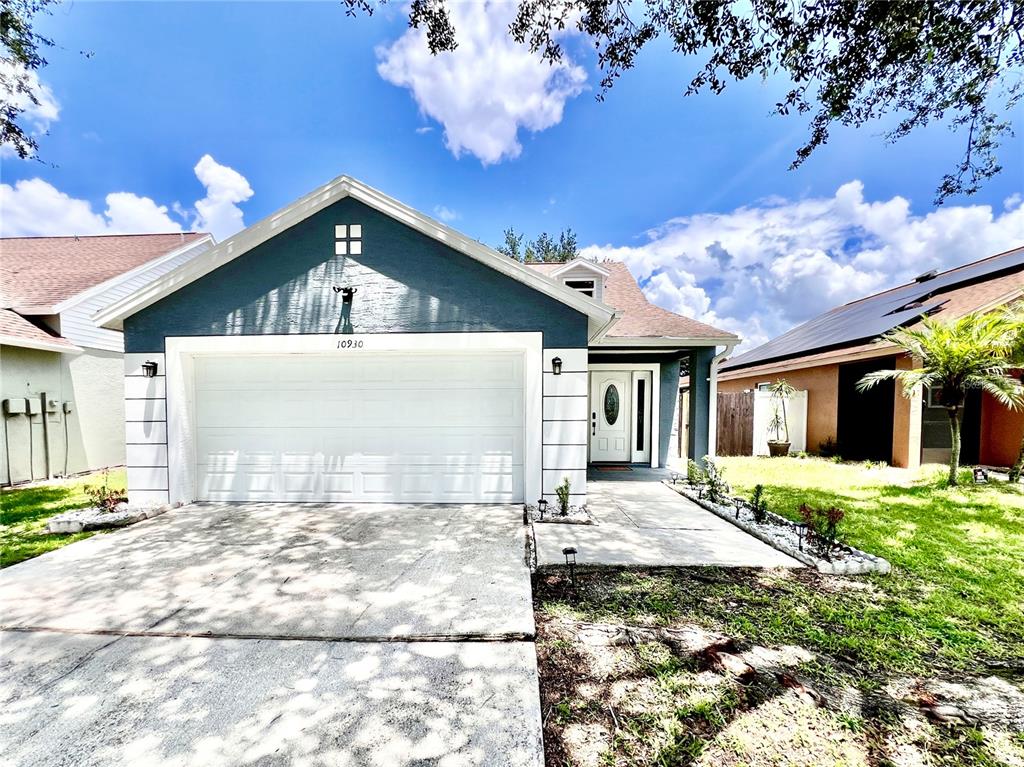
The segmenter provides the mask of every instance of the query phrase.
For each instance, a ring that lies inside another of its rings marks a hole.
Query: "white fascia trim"
[[[350,196],[388,216],[590,317],[605,323],[613,317],[613,309],[564,286],[388,196],[348,176],[341,176],[239,233],[157,280],[135,294],[111,305],[94,317],[98,324],[116,330],[123,330],[123,319],[229,262],[343,198]]]
[[[651,416],[650,423],[651,437],[650,468],[659,468],[660,410],[660,363],[596,363],[588,365],[588,371],[641,371],[651,373]],[[593,395],[588,386],[588,397]]]
[[[56,314],[67,310],[82,302],[113,288],[122,282],[148,270],[189,250],[202,244],[215,241],[211,234],[196,240],[190,241],[181,246],[156,257],[128,271],[115,276],[61,302],[52,307],[52,313]]]
[[[576,258],[563,264],[551,272],[551,277],[556,277],[577,266],[583,266],[600,275],[606,277],[610,276],[611,272],[594,262],[584,258]]]
[[[189,503],[196,498],[195,447],[196,432],[193,363],[194,357],[208,354],[220,356],[261,354],[330,355],[348,357],[387,354],[404,357],[414,353],[501,351],[521,352],[524,357],[524,498],[540,497],[542,492],[543,420],[543,334],[539,332],[504,333],[485,332],[473,333],[333,334],[170,337],[165,340],[164,366],[166,379],[166,396],[169,493],[171,503]]]
[[[76,355],[83,353],[83,349],[78,346],[46,342],[32,339],[26,339],[14,336],[0,335],[0,345],[16,347]]]
[[[595,342],[591,342],[590,348],[610,351],[617,348],[623,352],[634,351],[643,351],[645,347],[650,349],[692,347],[715,347],[723,345],[736,346],[741,340],[734,336],[714,338],[653,337],[610,337],[604,336]]]

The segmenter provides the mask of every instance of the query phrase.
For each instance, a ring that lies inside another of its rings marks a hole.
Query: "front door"
[[[591,391],[590,395],[591,415],[591,431],[590,460],[594,462],[629,462],[631,457],[630,432],[630,412],[631,408],[630,379],[630,371],[594,371],[591,375]]]

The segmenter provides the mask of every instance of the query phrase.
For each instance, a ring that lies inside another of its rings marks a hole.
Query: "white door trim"
[[[192,361],[195,355],[313,354],[350,356],[392,352],[428,352],[521,351],[524,356],[524,489],[526,498],[540,497],[542,489],[542,332],[510,333],[475,333],[326,334],[169,337],[165,341],[169,492],[170,503],[187,503],[196,499],[194,377]]]
[[[651,379],[650,456],[650,467],[655,468],[659,467],[660,407],[660,363],[596,363],[588,365],[588,371],[607,371],[614,370],[651,372]],[[591,406],[595,403],[587,403]]]

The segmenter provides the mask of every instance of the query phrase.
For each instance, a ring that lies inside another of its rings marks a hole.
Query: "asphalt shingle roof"
[[[107,280],[129,271],[182,246],[206,235],[201,233],[170,233],[164,234],[0,238],[0,308],[13,308],[23,314],[42,313],[53,306]]]
[[[607,335],[614,338],[632,337],[641,338],[719,338],[732,341],[736,339],[735,335],[690,318],[679,315],[652,304],[646,298],[625,263],[616,261],[603,261],[598,265],[611,273],[604,285],[603,302],[621,312],[622,316],[612,327]],[[547,275],[563,265],[556,263],[525,264]]]

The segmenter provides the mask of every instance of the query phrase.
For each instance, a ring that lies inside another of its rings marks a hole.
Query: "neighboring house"
[[[574,504],[585,499],[587,460],[662,466],[665,461],[681,361],[701,375],[691,417],[697,454],[706,450],[710,377],[717,347],[733,348],[737,337],[650,306],[624,267],[616,264],[523,265],[351,178],[340,177],[97,314],[100,325],[125,332],[129,494],[132,502],[261,501],[533,502],[569,478]],[[154,378],[141,374],[146,361],[158,365]]]
[[[0,450],[0,484],[6,485],[73,474],[124,463],[125,453],[122,333],[98,327],[91,316],[106,304],[122,298],[213,246],[210,234],[177,234],[0,238],[0,392],[3,438]]]
[[[722,363],[718,386],[723,393],[757,389],[783,377],[799,390],[807,390],[807,444],[810,451],[833,439],[842,458],[881,460],[903,467],[916,467],[922,462],[945,462],[951,446],[947,412],[939,406],[936,392],[928,391],[909,401],[891,381],[862,394],[855,384],[867,373],[878,369],[911,367],[911,359],[877,337],[898,326],[914,327],[925,314],[941,320],[996,309],[1024,297],[1024,246],[941,273],[929,272],[918,277],[914,282],[838,307],[799,326],[770,342]],[[1010,465],[1016,457],[1024,428],[1024,413],[1010,411],[989,395],[974,390],[968,396],[964,414],[962,462],[1000,466]]]

